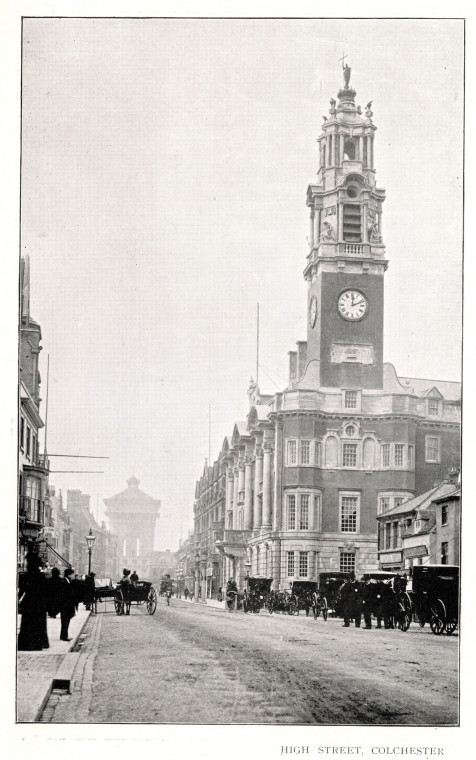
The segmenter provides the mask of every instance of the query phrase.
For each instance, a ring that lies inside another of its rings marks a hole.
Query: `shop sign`
[[[379,560],[381,564],[386,563],[384,564],[393,563],[398,563],[402,561],[402,557],[401,552],[394,552],[396,553],[391,553],[383,555],[381,554],[379,558]]]
[[[428,550],[426,546],[422,545],[418,546],[405,548],[403,550],[404,557],[409,559],[414,558],[426,556],[428,555]]]

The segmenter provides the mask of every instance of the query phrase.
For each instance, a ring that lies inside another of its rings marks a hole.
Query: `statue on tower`
[[[351,73],[351,67],[343,62],[342,65],[343,70],[344,82],[345,89],[349,89],[349,84]]]

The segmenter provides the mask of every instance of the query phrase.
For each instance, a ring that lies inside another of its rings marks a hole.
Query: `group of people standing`
[[[348,579],[341,587],[338,596],[338,601],[344,622],[344,627],[349,627],[352,619],[356,627],[361,627],[362,615],[366,629],[372,629],[372,614],[376,617],[376,628],[382,628],[382,621],[385,628],[393,628],[396,609],[396,596],[390,582],[377,582],[370,580],[363,582]]]
[[[61,621],[60,639],[64,641],[70,641],[69,632],[69,626],[71,619],[75,616],[79,603],[85,600],[85,583],[75,578],[74,570],[70,567],[65,569],[62,577],[59,568],[53,568],[48,578],[42,570],[43,564],[38,554],[31,552],[27,557],[27,571],[20,574],[19,583],[19,612],[21,616],[21,624],[18,639],[18,651],[49,649],[49,643],[47,629],[47,617],[56,618],[59,613]],[[92,574],[92,581],[94,585],[94,574]]]

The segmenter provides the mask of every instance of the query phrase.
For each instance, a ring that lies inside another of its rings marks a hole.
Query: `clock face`
[[[309,323],[312,329],[315,325],[317,316],[317,300],[315,296],[313,296],[310,302],[309,309]]]
[[[338,300],[338,310],[341,316],[346,320],[355,321],[362,319],[366,314],[368,310],[368,302],[364,295],[360,291],[354,290],[345,290],[340,296]]]

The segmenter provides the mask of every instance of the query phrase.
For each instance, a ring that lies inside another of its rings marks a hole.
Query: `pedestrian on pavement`
[[[84,603],[87,611],[94,607],[95,585],[95,573],[91,571],[86,577],[84,581]]]
[[[121,579],[120,584],[125,604],[125,614],[130,616],[130,609],[131,603],[130,596],[131,582],[130,575],[131,571],[125,567],[123,570],[123,575]]]
[[[66,568],[63,574],[62,585],[62,591],[60,612],[61,624],[60,639],[64,641],[71,641],[68,635],[70,621],[76,614],[76,608],[74,588],[71,577],[75,574],[73,568]]]
[[[47,632],[47,607],[48,599],[47,580],[41,571],[42,563],[38,555],[34,552],[30,552],[27,556],[27,571],[20,576],[19,583],[19,612],[22,618],[18,641],[18,651],[29,651],[40,650],[49,648],[49,644]]]
[[[60,576],[60,571],[58,567],[52,567],[51,576],[48,580],[48,616],[51,618],[56,618],[60,610],[62,590],[62,580]]]

